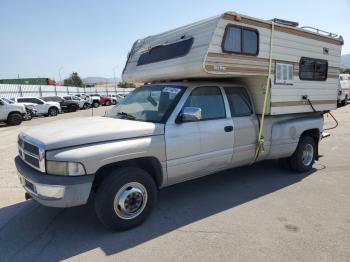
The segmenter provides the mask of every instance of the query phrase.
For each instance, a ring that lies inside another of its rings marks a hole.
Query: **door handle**
[[[224,129],[225,132],[232,132],[233,130],[233,126],[225,126]]]

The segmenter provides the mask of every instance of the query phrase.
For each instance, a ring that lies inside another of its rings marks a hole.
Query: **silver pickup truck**
[[[224,170],[267,159],[284,159],[293,170],[300,172],[309,171],[318,155],[318,146],[323,128],[323,113],[314,113],[274,116],[266,116],[263,131],[263,150],[255,160],[259,124],[259,118],[254,112],[250,96],[243,86],[227,83],[193,81],[150,84],[136,89],[104,117],[78,118],[53,122],[30,129],[20,134],[18,138],[19,153],[15,161],[21,183],[25,189],[27,195],[43,205],[53,207],[69,207],[83,205],[92,197],[97,214],[103,225],[116,230],[124,230],[139,225],[147,218],[156,202],[158,189],[164,187]],[[86,129],[77,127],[87,125],[92,128]]]

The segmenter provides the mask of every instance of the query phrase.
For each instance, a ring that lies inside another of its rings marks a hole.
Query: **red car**
[[[101,105],[110,106],[112,103],[112,99],[110,97],[102,96],[98,94],[90,94],[90,96],[96,96],[100,97],[100,103]]]

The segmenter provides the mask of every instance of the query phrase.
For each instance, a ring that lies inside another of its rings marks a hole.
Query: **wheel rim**
[[[56,116],[57,114],[57,110],[55,109],[51,109],[51,114],[52,116]]]
[[[119,218],[126,219],[132,219],[136,217],[141,214],[145,207],[147,203],[148,197],[146,188],[141,184],[136,182],[132,182],[125,185],[120,189],[118,191],[115,197],[114,202],[114,209],[116,214]]]
[[[312,163],[314,155],[314,150],[312,145],[311,144],[307,144],[304,148],[302,155],[302,161],[305,166],[309,166]]]

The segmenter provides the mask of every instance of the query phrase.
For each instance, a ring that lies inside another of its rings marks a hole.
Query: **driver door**
[[[170,118],[165,129],[165,133],[167,160],[168,183],[172,184],[191,179],[224,169],[230,165],[233,151],[233,141],[234,137],[233,130],[233,123],[232,119],[226,117],[227,114],[221,88],[211,86],[195,87],[187,98],[182,107],[193,107],[200,108],[202,112],[202,116],[199,121],[175,123]]]

